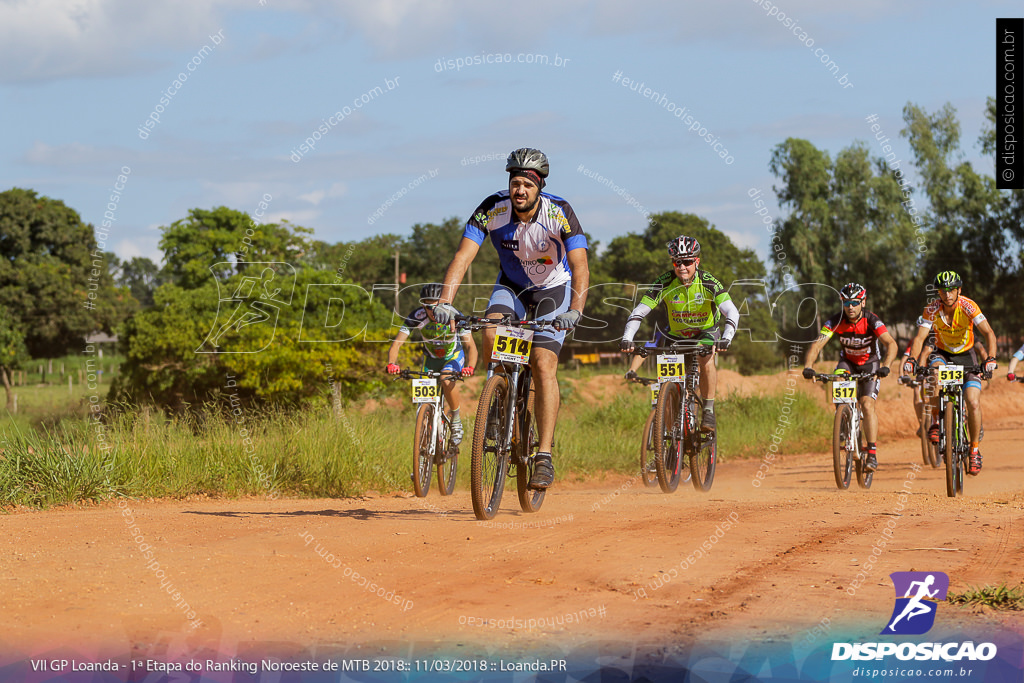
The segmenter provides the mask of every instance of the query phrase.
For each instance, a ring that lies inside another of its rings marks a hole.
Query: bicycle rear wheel
[[[717,458],[717,430],[709,432],[697,429],[692,435],[687,435],[686,438],[692,438],[695,447],[689,455],[689,463],[693,486],[698,491],[706,492],[711,489],[714,477]],[[694,416],[692,424],[696,425],[696,416],[703,415],[703,401],[698,398],[690,403],[688,410],[689,414]]]
[[[518,496],[521,508],[525,512],[530,513],[538,511],[542,505],[547,489],[529,489],[529,483],[534,471],[535,457],[539,449],[539,440],[537,428],[533,419],[534,405],[534,392],[531,391],[521,423],[521,430],[515,447],[519,449],[520,462],[516,465],[517,475],[517,486]]]
[[[834,422],[832,449],[835,481],[838,488],[844,490],[849,488],[853,466],[853,455],[848,449],[848,437],[852,424],[852,408],[847,404],[840,404],[836,410]]]
[[[439,492],[443,496],[451,495],[454,490],[458,464],[459,446],[451,444],[452,434],[447,422],[444,423],[443,437],[437,439],[436,453],[438,454],[435,458],[437,465],[437,484]]]
[[[944,428],[945,440],[944,449],[947,497],[955,497],[963,492],[964,465],[962,448],[957,437],[958,425],[958,417],[956,409],[952,401],[946,403],[944,414]]]
[[[865,470],[865,461],[867,450],[867,442],[863,427],[863,418],[859,429],[857,445],[859,454],[863,457],[858,458],[856,467],[857,481],[859,487],[863,489],[870,488],[873,478],[874,472]]]
[[[434,419],[436,407],[435,403],[422,403],[417,410],[414,439],[413,468],[413,480],[415,495],[419,497],[424,497],[428,494],[433,463],[433,457],[430,451],[434,438]]]
[[[666,382],[659,393],[654,424],[656,455],[655,459],[658,482],[663,492],[671,493],[677,488],[680,476],[682,458],[680,453],[683,427],[681,423],[682,411],[682,384],[678,382]]]
[[[480,397],[474,428],[471,461],[471,494],[475,516],[482,521],[494,518],[500,505],[503,492],[507,468],[508,452],[502,449],[501,443],[506,431],[505,416],[508,397],[508,384],[505,376],[494,374],[486,381]]]
[[[643,482],[648,487],[652,487],[657,486],[656,452],[654,422],[656,410],[652,408],[645,422],[642,433],[642,439],[640,447],[640,471]]]

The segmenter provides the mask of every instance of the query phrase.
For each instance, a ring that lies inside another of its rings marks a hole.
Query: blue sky
[[[874,113],[905,161],[911,155],[899,135],[902,107],[910,100],[932,112],[949,101],[958,109],[966,157],[988,174],[994,167],[977,146],[986,96],[994,93],[995,17],[1020,14],[1020,2],[843,2],[732,0],[714,3],[592,0],[497,2],[187,0],[171,3],[138,3],[132,0],[0,0],[0,118],[7,133],[0,141],[0,188],[25,187],[64,201],[99,227],[122,166],[132,170],[119,197],[107,247],[125,259],[140,254],[159,261],[159,228],[186,216],[188,208],[224,205],[253,214],[268,194],[266,217],[314,228],[316,238],[335,243],[385,232],[407,234],[413,223],[467,217],[484,196],[505,186],[504,155],[517,146],[539,146],[552,160],[547,190],[570,200],[584,228],[601,241],[645,227],[644,210],[693,212],[708,219],[737,243],[768,255],[768,236],[747,194],[752,187],[771,193],[771,149],[788,137],[806,138],[833,155],[858,138],[882,155],[865,118]],[[729,164],[673,111],[611,79],[616,72],[658,92],[697,121],[732,159]],[[308,153],[293,154],[321,125],[325,130]],[[155,110],[160,120],[141,138],[139,130]],[[478,58],[481,63],[445,69],[446,62]],[[623,194],[578,170],[608,178]],[[824,55],[839,67],[834,75],[819,57]],[[513,62],[485,63],[488,54]]]

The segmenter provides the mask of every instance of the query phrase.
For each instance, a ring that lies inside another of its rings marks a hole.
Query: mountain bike
[[[658,376],[661,382],[653,423],[656,456],[655,460],[658,482],[663,492],[670,493],[676,490],[684,468],[684,459],[688,460],[689,478],[695,489],[705,492],[711,490],[717,459],[717,431],[705,431],[700,428],[700,421],[703,414],[704,400],[698,391],[700,372],[697,356],[712,353],[714,342],[682,340],[667,346],[638,346],[632,352],[645,357],[651,352],[670,352],[657,357]]]
[[[458,463],[459,446],[451,442],[452,432],[452,422],[445,409],[445,397],[438,380],[453,379],[462,380],[461,373],[454,371],[424,371],[402,370],[398,377],[412,381],[412,402],[418,405],[416,414],[413,449],[413,472],[411,476],[416,496],[425,497],[429,492],[432,469],[436,464],[439,493],[450,496],[454,489]]]
[[[858,486],[865,489],[870,488],[873,478],[873,471],[866,470],[867,444],[863,423],[863,413],[860,403],[859,381],[876,377],[875,373],[817,373],[813,379],[822,383],[831,382],[831,398],[836,407],[834,422],[832,447],[835,482],[839,489],[844,490],[849,488],[852,474],[855,470]]]
[[[524,512],[531,513],[540,510],[547,489],[531,489],[528,484],[534,472],[535,460],[539,447],[539,435],[534,419],[534,392],[529,362],[534,332],[552,329],[548,321],[529,320],[513,320],[508,316],[502,319],[463,318],[474,329],[495,325],[495,339],[487,375],[478,404],[472,444],[471,475],[471,490],[474,513],[479,520],[491,520],[499,509],[507,476],[511,476],[514,468],[520,507]]]
[[[932,443],[928,434],[928,429],[931,424],[931,404],[924,403],[918,431],[921,447],[922,459],[924,464],[936,469],[942,466],[943,459],[942,454],[937,445]],[[908,376],[899,377],[898,382],[914,390],[925,387],[926,378],[919,376]]]
[[[656,459],[656,446],[654,424],[654,420],[656,412],[658,395],[660,390],[660,381],[656,378],[650,378],[638,376],[629,380],[651,388],[651,409],[643,427],[640,448],[640,458],[639,463],[642,480],[647,487],[653,487],[658,486]],[[688,464],[683,466],[688,470]]]
[[[962,494],[967,461],[971,448],[963,386],[965,374],[979,374],[985,379],[991,379],[991,373],[985,373],[982,366],[937,365],[932,367],[918,369],[918,375],[928,374],[934,369],[936,374],[940,401],[939,413],[942,423],[938,448],[945,460],[946,488],[948,497],[955,497]]]

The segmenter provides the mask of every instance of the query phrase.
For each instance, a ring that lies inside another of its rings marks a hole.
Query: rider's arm
[[[461,338],[466,355],[466,363],[464,367],[475,368],[478,358],[478,350],[472,334],[467,331]]]
[[[408,339],[410,333],[403,331],[399,331],[393,341],[388,353],[388,364],[396,364],[397,362],[400,348],[404,342]]]
[[[726,319],[723,326],[722,337],[725,340],[732,340],[735,335],[737,329],[740,316],[738,309],[730,298],[719,304],[719,309]]]
[[[1012,354],[1009,362],[1008,373],[1013,375],[1019,361],[1024,360],[1024,345]]]
[[[923,349],[924,343],[931,329],[930,325],[919,325],[917,332],[912,342],[911,348],[910,357],[920,362],[919,356],[920,356]]]
[[[635,335],[639,328],[643,318],[651,312],[652,308],[641,301],[632,311],[627,321],[623,335],[623,341],[628,342],[632,342]]]
[[[886,331],[879,336],[879,341],[886,345],[886,353],[882,365],[889,368],[895,360],[898,352],[898,347],[897,343],[890,333]]]
[[[583,248],[576,248],[567,252],[567,258],[572,275],[571,284],[571,290],[570,309],[582,313],[587,298],[590,276],[587,249]]]
[[[997,350],[997,339],[995,333],[987,319],[975,323],[980,332],[985,336],[987,344],[988,357],[995,358]]]
[[[479,244],[470,238],[463,237],[455,254],[447,269],[444,280],[444,286],[439,303],[452,303],[464,276],[479,250]]]
[[[813,369],[813,365],[821,351],[828,342],[831,336],[830,334],[821,333],[809,347],[804,360],[804,367]]]

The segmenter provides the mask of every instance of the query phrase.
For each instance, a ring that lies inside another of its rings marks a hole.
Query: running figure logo
[[[295,269],[290,264],[273,262],[238,262],[233,268],[243,276],[226,284],[217,279],[219,298],[217,318],[203,343],[196,349],[194,353],[255,353],[268,347],[273,340],[281,309],[290,305],[296,278]],[[261,337],[248,338],[241,335],[242,329],[252,326],[263,326]],[[219,267],[233,264],[217,263],[209,269],[216,275],[222,271]],[[247,344],[254,348],[239,348],[240,343],[243,347]]]
[[[898,634],[907,635],[915,635],[924,634],[932,628],[937,610],[937,602],[946,600],[949,583],[949,576],[942,572],[895,572],[890,575],[894,585],[896,598],[892,615],[886,627],[880,633],[884,635]]]

